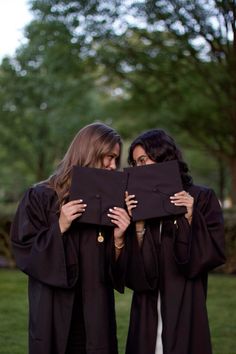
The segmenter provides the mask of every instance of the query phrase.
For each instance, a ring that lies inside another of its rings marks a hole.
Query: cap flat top
[[[127,176],[123,172],[117,171],[111,171],[102,169],[74,166],[72,173],[72,180],[70,192],[70,200],[82,199],[87,206],[83,214],[77,220],[78,222],[101,225],[108,226],[114,226],[107,215],[109,212],[109,208],[118,207],[124,208],[124,202]]]
[[[129,194],[134,194],[135,198],[138,202],[137,207],[132,212],[132,216],[134,221],[158,217],[162,217],[172,215],[176,215],[186,213],[186,208],[182,207],[176,206],[170,202],[170,196],[183,190],[183,187],[179,167],[178,160],[174,160],[170,161],[137,167],[125,168],[125,172],[128,173],[128,185],[127,189]]]

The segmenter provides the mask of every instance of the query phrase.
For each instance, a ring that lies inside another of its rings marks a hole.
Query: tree
[[[14,61],[10,63],[17,78],[13,82],[27,82],[30,100],[21,113],[22,118],[31,106],[31,117],[37,117],[38,123],[43,112],[48,125],[51,121],[64,132],[68,129],[68,124],[62,125],[62,119],[66,116],[75,123],[78,116],[87,118],[105,116],[128,137],[141,130],[158,126],[165,127],[184,141],[186,146],[193,146],[207,149],[211,156],[229,167],[232,178],[232,196],[236,203],[236,109],[235,90],[236,72],[235,1],[199,0],[145,0],[130,1],[112,0],[108,1],[96,0],[30,0],[35,19],[26,29],[27,44],[19,50]],[[76,105],[76,100],[80,96],[80,106]],[[14,115],[11,108],[7,114]],[[6,107],[15,107],[7,102]]]
[[[108,54],[101,50],[98,57],[106,68],[110,68],[112,72],[116,72],[123,82],[122,88],[125,92],[128,98],[129,105],[134,106],[135,101],[139,110],[143,107],[142,113],[147,110],[145,122],[150,126],[155,125],[158,121],[178,131],[186,131],[195,144],[206,148],[212,156],[228,166],[231,176],[231,190],[234,203],[236,203],[236,38],[235,34],[236,12],[235,0],[216,1],[160,0],[150,1],[135,1],[128,3],[130,7],[130,14],[133,15],[132,23],[126,23],[127,29],[120,35],[115,33],[106,41]],[[163,122],[163,113],[169,120],[167,124]],[[102,39],[100,48],[104,48],[104,39]]]
[[[0,124],[1,130],[1,149],[0,160],[3,167],[0,172],[1,178],[3,182],[1,188],[1,198],[8,200],[18,199],[19,195],[28,185],[45,178],[53,171],[54,166],[63,155],[69,142],[77,131],[84,125],[102,116],[101,99],[94,83],[97,73],[88,69],[87,59],[82,57],[78,45],[76,49],[71,41],[72,36],[65,26],[59,22],[44,22],[32,21],[25,31],[29,42],[24,46],[19,48],[14,58],[4,58],[0,70],[0,104],[2,108]]]
[[[184,53],[184,58],[191,66],[191,71],[186,74],[198,73],[198,80],[191,83],[196,87],[195,91],[197,98],[201,92],[201,103],[205,100],[207,104],[191,106],[185,111],[195,117],[194,123],[189,119],[189,115],[183,114],[179,121],[180,127],[188,132],[193,139],[205,146],[212,154],[225,161],[230,168],[232,181],[232,198],[236,204],[236,38],[235,34],[236,12],[236,4],[234,0],[218,1],[179,1],[147,1],[142,8],[143,14],[145,14],[147,23],[151,26],[156,26],[160,21],[164,21],[164,29],[171,34]],[[182,92],[182,106],[179,96],[177,107],[188,107],[188,102],[194,102],[188,99],[188,93],[194,93],[194,89],[188,90],[191,84],[186,76],[183,76],[188,84]],[[149,15],[151,10],[152,16]]]

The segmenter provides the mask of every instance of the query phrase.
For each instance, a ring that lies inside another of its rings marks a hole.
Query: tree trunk
[[[45,179],[48,176],[45,176],[45,170],[46,162],[45,155],[43,151],[41,151],[38,156],[38,161],[37,166],[36,177],[38,182]]]
[[[218,186],[219,190],[219,197],[222,204],[224,203],[225,195],[225,163],[222,161],[223,160],[218,158],[218,164],[219,178],[219,182]]]
[[[231,194],[232,202],[235,207],[236,203],[236,156],[232,158],[230,162],[231,179]]]

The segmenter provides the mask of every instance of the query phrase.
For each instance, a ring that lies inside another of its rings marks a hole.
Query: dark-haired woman
[[[184,190],[170,197],[171,202],[179,206],[185,206],[187,211],[185,215],[177,217],[175,216],[139,221],[133,226],[132,243],[129,252],[129,261],[126,279],[128,286],[134,290],[127,343],[126,354],[212,354],[206,306],[207,286],[207,277],[210,270],[224,263],[224,241],[222,212],[218,201],[213,191],[209,188],[194,185],[188,170],[187,164],[183,161],[181,153],[173,139],[162,130],[150,130],[137,137],[130,146],[129,155],[129,163],[134,166],[146,165],[178,159]],[[126,194],[126,202],[130,215],[137,204],[135,196]]]
[[[29,354],[117,354],[116,326],[113,287],[111,272],[115,260],[120,254],[124,245],[124,233],[130,223],[130,219],[126,211],[118,207],[110,211],[110,217],[114,225],[114,229],[109,227],[102,230],[104,237],[98,239],[98,231],[95,225],[72,223],[75,219],[80,217],[85,210],[86,206],[82,200],[68,201],[73,166],[83,166],[114,170],[119,165],[121,146],[120,136],[111,128],[103,124],[95,123],[85,127],[78,132],[62,160],[51,177],[29,189],[25,194],[18,208],[11,230],[12,243],[17,265],[23,271],[29,276]]]

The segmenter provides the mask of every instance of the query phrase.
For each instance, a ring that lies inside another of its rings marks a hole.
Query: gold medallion
[[[97,238],[97,241],[100,243],[104,242],[104,237],[100,232]]]

